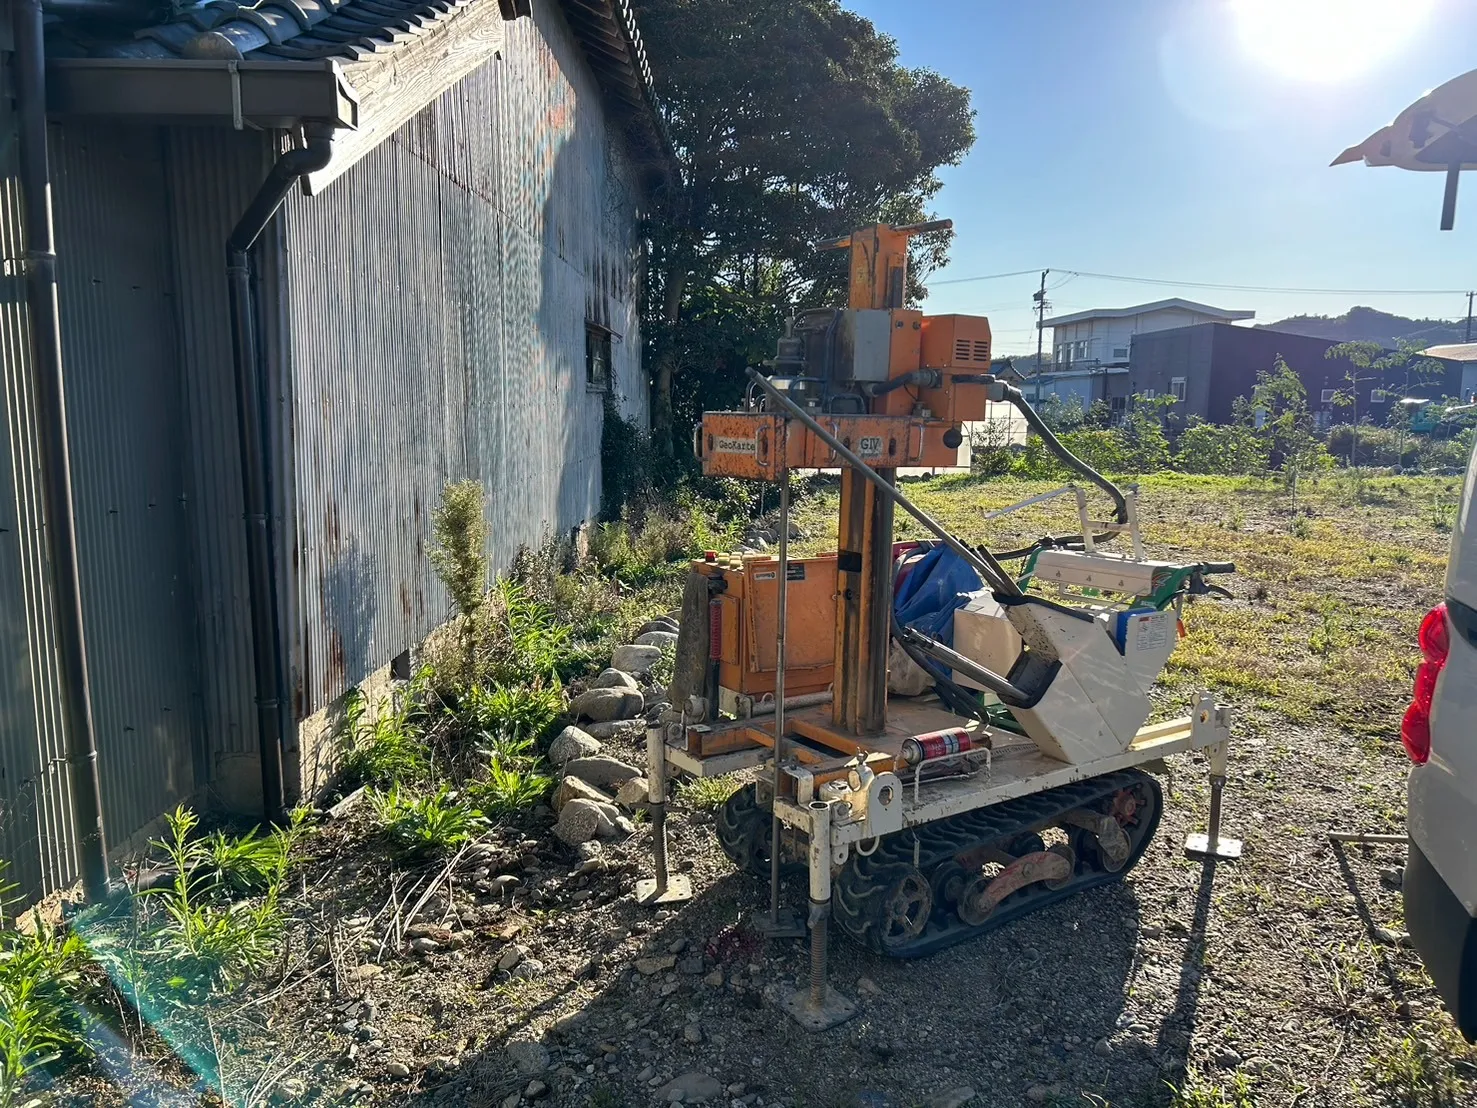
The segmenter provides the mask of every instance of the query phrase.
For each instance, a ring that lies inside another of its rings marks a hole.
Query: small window
[[[609,388],[611,353],[611,334],[608,329],[592,324],[586,324],[586,377],[587,389],[594,391],[605,391]]]
[[[1170,380],[1169,393],[1179,402],[1184,403],[1186,395],[1186,377],[1175,377]]]
[[[1330,388],[1321,389],[1321,403],[1326,405],[1334,402],[1337,390]]]
[[[1113,349],[1112,356],[1116,360],[1129,358],[1129,347],[1114,347]]]
[[[1142,390],[1140,394],[1141,398],[1148,400],[1155,399],[1157,394],[1155,389],[1147,388]]]
[[[1126,397],[1120,396],[1115,396],[1110,399],[1110,408],[1113,413],[1122,413],[1126,407]]]
[[[1332,420],[1332,412],[1326,409],[1314,413],[1316,429],[1320,431],[1326,431],[1330,428]]]
[[[1370,393],[1370,404],[1383,404],[1388,402],[1388,394],[1387,390],[1381,389],[1372,389]]]

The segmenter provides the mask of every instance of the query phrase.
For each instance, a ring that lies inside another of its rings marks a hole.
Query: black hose
[[[1072,453],[1031,406],[1019,389],[1009,385],[1003,385],[1005,399],[1021,412],[1030,428],[1040,436],[1049,451],[1071,469],[1108,494],[1115,503],[1115,522],[1126,525],[1128,519],[1127,503],[1123,493],[1113,482]],[[1051,548],[1081,548],[1084,544],[1083,536],[1078,535],[1046,536],[1027,547],[996,554],[997,561],[1006,561],[1026,557],[1040,549]],[[1095,542],[1106,542],[1116,536],[1114,532],[1093,536]]]

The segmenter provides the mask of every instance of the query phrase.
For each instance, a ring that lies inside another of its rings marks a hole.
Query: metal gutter
[[[166,59],[69,58],[52,60],[47,68],[48,108],[53,117],[75,115],[144,119],[156,123],[226,123],[237,128],[284,129],[307,123],[322,123],[338,128],[358,128],[360,120],[359,98],[335,60],[297,61],[249,61]]]

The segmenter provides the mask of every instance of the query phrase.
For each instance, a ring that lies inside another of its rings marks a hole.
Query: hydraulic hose
[[[1128,513],[1126,500],[1121,490],[1110,480],[1072,453],[1031,406],[1019,389],[1009,385],[1003,385],[1005,399],[1020,411],[1030,428],[1038,434],[1049,451],[1069,468],[1088,480],[1110,496],[1115,503],[1115,521],[1120,524],[1127,523]],[[997,562],[1026,557],[1039,549],[1056,547],[1063,548],[1083,545],[1082,535],[1046,536],[1027,547],[996,554]],[[1112,532],[1094,536],[1094,542],[1106,542],[1115,536]]]

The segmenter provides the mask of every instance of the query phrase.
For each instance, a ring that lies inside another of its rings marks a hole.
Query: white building
[[[1018,358],[1015,363],[1027,380],[1022,387],[1031,398],[1043,398],[1054,394],[1063,399],[1078,396],[1085,408],[1096,400],[1107,400],[1114,408],[1115,417],[1121,417],[1127,399],[1123,389],[1112,388],[1110,378],[1127,376],[1133,336],[1208,322],[1231,322],[1254,319],[1255,311],[1222,309],[1180,298],[1171,298],[1122,308],[1095,309],[1047,319],[1041,324],[1052,331],[1051,351],[1037,376],[1032,358]]]

